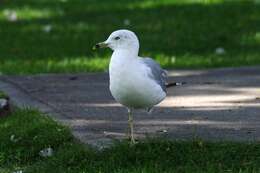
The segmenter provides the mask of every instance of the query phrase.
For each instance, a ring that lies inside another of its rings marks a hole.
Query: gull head
[[[99,43],[94,46],[94,49],[103,48],[109,47],[110,48],[115,51],[118,50],[126,49],[129,50],[133,50],[138,51],[139,49],[139,41],[137,37],[134,32],[127,30],[118,30],[113,32],[112,32],[106,41],[102,42]]]

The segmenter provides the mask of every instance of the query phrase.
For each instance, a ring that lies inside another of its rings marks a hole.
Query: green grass
[[[172,141],[161,139],[147,139],[135,145],[129,145],[128,141],[117,142],[109,148],[98,150],[81,144],[73,138],[69,130],[65,127],[58,124],[46,116],[42,115],[36,111],[25,109],[27,110],[18,110],[7,117],[0,119],[0,173],[6,173],[21,170],[26,173],[101,173],[198,173],[217,173],[221,172],[240,173],[256,173],[260,171],[260,143],[243,143],[221,142],[212,143],[199,140],[187,141]],[[54,151],[54,155],[50,157],[46,158],[39,156],[39,151],[47,147],[51,147]],[[11,140],[11,136],[16,140]]]
[[[4,92],[0,91],[0,99],[3,98],[7,98],[8,97]]]
[[[260,46],[260,5],[257,0],[133,0],[126,0],[122,1],[112,0],[101,1],[93,0],[22,0],[16,1],[4,0],[0,7],[0,74],[24,74],[73,72],[106,71],[111,50],[94,51],[90,48],[97,42],[102,41],[113,31],[122,28],[133,30],[138,34],[141,44],[140,55],[153,57],[161,63],[164,68],[202,68],[236,66],[253,65],[260,64],[259,50]],[[16,11],[18,20],[14,22],[7,21],[7,17],[12,11]],[[215,55],[215,49],[219,47],[223,47],[227,52],[223,55]],[[48,33],[44,32],[42,28],[52,25],[52,30]],[[125,21],[131,22],[126,26]]]

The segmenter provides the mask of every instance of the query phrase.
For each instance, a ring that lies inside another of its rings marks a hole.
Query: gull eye
[[[113,39],[118,40],[121,38],[118,36]]]

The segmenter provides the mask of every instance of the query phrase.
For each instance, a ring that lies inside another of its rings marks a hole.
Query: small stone
[[[0,99],[0,109],[1,109],[7,106],[8,104],[8,100],[4,98]]]
[[[215,49],[215,54],[220,55],[226,54],[225,53],[225,49],[221,47],[219,47]]]
[[[52,25],[46,25],[43,27],[43,31],[47,33],[51,32],[52,28]]]
[[[129,19],[124,19],[123,23],[124,23],[125,26],[129,26],[131,22],[130,21]]]
[[[164,133],[166,133],[169,132],[165,129],[161,131]]]
[[[162,129],[164,130],[159,130],[156,132],[163,133],[168,133],[168,130],[166,129]]]
[[[51,157],[53,154],[53,149],[49,147],[47,148],[46,148],[40,151],[39,154],[40,156],[45,157]]]
[[[10,136],[10,141],[15,143],[19,141],[20,139],[21,141],[21,137],[16,137],[14,134]]]
[[[10,109],[9,102],[8,98],[0,98],[0,117],[2,117],[8,115],[10,113]]]
[[[16,142],[15,135],[11,135],[10,137],[10,141],[15,142]]]
[[[23,171],[21,170],[17,170],[19,171],[15,171],[12,173],[23,173]]]
[[[7,9],[5,10],[3,11],[5,12],[3,12],[5,16],[8,21],[13,22],[17,21],[18,18],[17,15],[16,11]]]

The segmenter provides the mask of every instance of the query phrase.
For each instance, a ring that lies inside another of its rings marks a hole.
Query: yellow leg
[[[135,143],[133,127],[133,118],[131,109],[128,109],[128,120],[130,132],[130,137],[132,145],[133,144]]]

